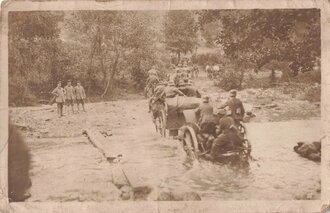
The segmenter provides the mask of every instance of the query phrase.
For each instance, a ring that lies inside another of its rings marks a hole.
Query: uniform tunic
[[[76,86],[75,89],[75,95],[77,100],[85,99],[86,97],[86,95],[83,87],[81,86]]]
[[[74,96],[75,91],[73,90],[75,90],[73,86],[72,85],[70,86],[66,85],[68,86],[64,86],[66,87],[64,88],[66,92],[66,99],[69,100],[74,100],[75,98],[75,94]]]
[[[65,102],[65,91],[61,86],[60,88],[56,87],[52,92],[52,94],[56,95],[56,101],[57,103],[61,103]]]
[[[200,115],[199,124],[200,125],[202,125],[204,123],[212,123],[216,122],[214,120],[213,107],[208,103],[203,103],[199,105],[199,106],[195,111],[196,113]]]
[[[164,96],[164,94],[166,98],[172,98],[176,96],[177,95],[181,95],[182,93],[179,89],[173,86],[168,86],[170,87],[166,87],[163,92],[161,96]]]
[[[243,119],[245,112],[242,102],[237,98],[231,98],[225,103],[224,107],[228,106],[232,113],[232,117],[236,120],[240,120]]]
[[[201,95],[197,88],[193,86],[186,86],[185,89],[185,95],[189,97],[194,97],[201,98]]]

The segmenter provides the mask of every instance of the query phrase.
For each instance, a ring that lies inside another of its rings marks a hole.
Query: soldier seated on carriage
[[[236,150],[238,147],[242,147],[243,145],[244,138],[242,134],[237,128],[235,124],[235,120],[233,119],[232,114],[230,110],[227,111],[223,109],[218,112],[217,116],[218,122],[216,119],[213,112],[213,107],[210,105],[208,97],[203,97],[203,102],[195,111],[200,118],[198,122],[200,129],[196,136],[197,136],[198,140],[202,145],[205,151],[205,159],[213,160],[219,155],[227,152]]]
[[[232,151],[243,146],[243,144],[244,138],[242,134],[238,129],[235,124],[235,120],[232,118],[230,110],[226,111],[227,110],[220,110],[218,113],[219,118],[218,124],[216,128],[216,137],[212,142],[211,146],[208,147],[210,151],[208,152],[210,153],[205,155],[205,158],[212,160],[214,160],[215,159],[217,155],[225,153],[229,151]]]
[[[229,108],[231,115],[235,122],[236,127],[240,127],[240,122],[242,121],[245,114],[245,110],[243,104],[240,99],[236,98],[237,94],[237,91],[235,90],[231,90],[230,92],[230,96],[227,102],[218,108],[220,109]]]
[[[183,96],[185,96],[184,93],[183,93],[176,87],[175,86],[175,85],[173,81],[170,81],[167,86],[168,87],[165,87],[163,91],[160,95],[160,98],[172,98],[178,95]]]
[[[189,79],[184,79],[185,87],[185,88],[184,92],[183,92],[186,96],[191,97],[201,98],[201,94],[198,89],[194,86],[192,85],[192,81]]]
[[[213,106],[209,103],[209,99],[208,95],[203,97],[203,102],[199,105],[200,106],[194,110],[196,114],[198,118],[199,116],[198,125],[200,129],[199,133],[197,135],[198,140],[202,142],[204,145],[206,147],[210,145],[214,139],[214,138],[216,131],[216,124],[213,111]]]

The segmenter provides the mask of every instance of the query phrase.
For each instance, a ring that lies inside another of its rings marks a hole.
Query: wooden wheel
[[[247,158],[248,157],[250,157],[251,153],[251,143],[248,141],[250,140],[244,139],[242,145],[244,149],[243,151],[242,149],[242,152],[243,156]]]
[[[159,121],[159,127],[160,133],[162,137],[166,137],[166,114],[164,110],[162,110],[161,113],[162,114],[158,117]]]
[[[190,131],[186,130],[184,133],[183,139],[183,143],[184,149],[190,159],[193,160],[197,159],[196,149],[198,149],[198,147],[195,147],[192,135],[191,135]]]

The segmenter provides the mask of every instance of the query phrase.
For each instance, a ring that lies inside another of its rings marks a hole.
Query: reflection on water
[[[266,123],[251,123],[247,125],[248,137],[252,145],[252,155],[255,160],[251,160],[248,166],[243,167],[238,165],[218,164],[206,161],[194,162],[189,162],[179,142],[171,139],[163,139],[155,133],[153,127],[147,124],[139,129],[134,129],[121,136],[112,138],[118,149],[122,150],[124,158],[122,163],[127,168],[134,171],[147,184],[160,188],[167,188],[175,190],[186,190],[198,192],[203,199],[225,199],[229,200],[260,199],[312,199],[319,199],[320,179],[320,164],[300,157],[293,150],[293,146],[299,141],[305,141],[310,142],[319,140],[321,133],[321,122],[317,120],[310,121],[297,121]]]

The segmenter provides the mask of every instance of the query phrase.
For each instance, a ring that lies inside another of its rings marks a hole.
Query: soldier
[[[156,76],[157,78],[158,74],[158,71],[157,73],[156,67],[154,64],[151,69],[148,71],[148,75],[149,77],[152,76]]]
[[[237,92],[236,90],[231,90],[230,93],[230,97],[226,103],[224,105],[220,106],[220,109],[222,109],[226,107],[228,107],[231,113],[231,115],[235,121],[236,125],[239,125],[240,121],[242,121],[245,114],[245,110],[243,105],[240,99],[236,98]]]
[[[186,82],[185,84],[184,80],[180,80],[178,84],[178,88],[182,93],[186,95],[186,90],[185,92],[186,88]]]
[[[168,82],[165,81],[161,82],[155,87],[154,92],[154,96],[158,96],[163,92],[167,85],[167,83]]]
[[[230,116],[227,116],[231,114],[225,111],[226,110],[222,110],[218,113],[222,116],[219,121],[219,125],[217,129],[217,132],[218,136],[213,142],[211,147],[210,154],[206,154],[205,157],[210,160],[214,160],[216,158],[217,154],[224,153],[228,151],[232,150],[236,147],[241,145],[242,141],[242,138],[239,133],[236,127],[235,128],[235,123],[234,119]]]
[[[195,109],[195,112],[199,118],[199,119],[198,123],[201,129],[201,133],[205,133],[214,134],[215,132],[215,123],[213,111],[213,107],[209,102],[209,98],[208,96],[204,96],[203,98],[203,102],[199,105],[199,107]]]
[[[155,75],[151,75],[147,80],[146,86],[145,89],[145,96],[148,97],[148,93],[151,94],[155,93],[154,92],[154,89],[159,82],[159,80],[157,76]],[[149,93],[150,92],[152,93]]]
[[[178,86],[181,79],[182,78],[182,74],[180,69],[177,69],[175,74],[174,75],[172,79],[176,87],[177,86]]]
[[[164,98],[162,97],[168,98],[172,98],[178,95],[184,96],[184,95],[179,89],[175,87],[175,85],[173,81],[170,81],[168,84],[168,85],[164,90],[160,96],[160,98]]]
[[[52,93],[55,97],[56,95],[56,100],[55,100],[57,104],[57,108],[58,116],[61,117],[63,116],[63,105],[65,101],[65,91],[61,86],[61,81],[59,81],[56,88],[52,91]]]
[[[201,94],[198,89],[194,86],[192,85],[192,81],[187,79],[184,80],[187,80],[185,88],[185,95],[189,97],[194,97],[201,98]]]
[[[165,89],[167,85],[167,82],[161,82],[155,87],[153,95],[149,100],[149,114],[151,111],[151,105],[158,100],[161,96],[161,95]]]
[[[75,88],[75,94],[77,105],[77,109],[79,113],[79,104],[83,105],[82,106],[83,111],[86,112],[85,109],[84,104],[86,97],[85,91],[83,87],[83,85],[82,87],[80,81],[77,81],[77,86]]]
[[[65,89],[66,99],[67,112],[69,115],[69,106],[71,106],[72,115],[73,113],[74,115],[73,102],[75,98],[74,93],[75,93],[74,88],[71,84],[71,80],[68,80],[67,84],[64,89]]]

